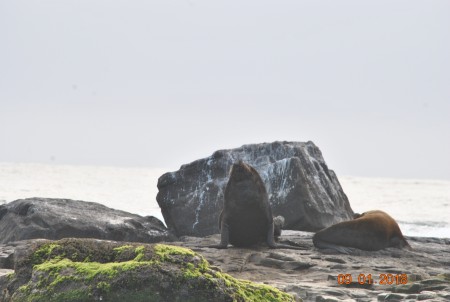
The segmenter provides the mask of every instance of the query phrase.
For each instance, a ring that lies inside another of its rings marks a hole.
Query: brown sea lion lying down
[[[412,249],[403,236],[401,231],[396,221],[385,212],[378,210],[366,212],[360,215],[357,214],[353,220],[338,223],[322,230],[316,233],[313,237],[314,246],[318,248],[333,249],[343,253],[349,253],[348,247],[351,247],[369,251],[375,251],[389,247],[404,248]]]
[[[209,247],[225,249],[229,243],[237,247],[248,247],[265,241],[270,248],[282,248],[299,249],[293,246],[278,244],[276,243],[274,237],[281,234],[281,229],[284,219],[280,216],[273,218],[267,192],[263,181],[257,171],[252,167],[240,161],[232,166],[229,179],[224,194],[224,206],[219,219],[219,227],[221,231],[221,241],[219,245],[214,245]]]

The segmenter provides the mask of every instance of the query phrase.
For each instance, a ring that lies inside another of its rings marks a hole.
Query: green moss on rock
[[[294,301],[293,297],[272,287],[236,279],[229,275],[212,269],[203,257],[189,249],[161,244],[123,244],[87,239],[66,239],[55,242],[49,242],[37,247],[24,264],[33,265],[27,280],[22,273],[23,285],[12,295],[12,301],[95,301],[99,300],[112,301]]]
[[[128,245],[123,245],[125,246],[120,246],[112,249],[119,254],[121,254],[125,252],[129,251],[134,248],[132,247],[134,246]]]
[[[43,245],[33,253],[32,258],[32,263],[41,263],[45,261],[51,257],[54,250],[60,248],[60,245],[53,243],[48,243],[50,244],[45,244]],[[59,258],[60,257],[64,255],[58,254]]]

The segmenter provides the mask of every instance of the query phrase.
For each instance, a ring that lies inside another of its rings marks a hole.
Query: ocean
[[[156,200],[158,177],[169,170],[152,168],[135,168],[92,166],[58,165],[50,164],[14,163],[0,163],[0,204],[24,198],[34,197],[65,198],[97,202],[112,208],[118,209],[141,215],[152,215],[164,221]],[[368,210],[379,209],[388,213],[397,220],[404,235],[413,236],[450,238],[450,181],[442,180],[398,179],[337,176],[348,197],[353,210],[360,213]]]

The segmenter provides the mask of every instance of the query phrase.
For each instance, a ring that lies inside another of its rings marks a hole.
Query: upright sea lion
[[[324,229],[316,233],[313,237],[313,244],[318,248],[324,248],[333,249],[343,253],[349,253],[347,247],[351,247],[369,251],[375,251],[389,247],[404,248],[412,249],[403,236],[401,231],[396,221],[385,212],[378,210],[366,212],[360,215],[356,214],[353,220],[341,222]]]
[[[229,243],[237,247],[246,247],[254,245],[261,242],[266,242],[270,248],[284,248],[299,249],[292,246],[279,244],[275,243],[274,237],[281,234],[281,229],[284,219],[280,216],[276,217],[274,222],[267,192],[264,183],[256,170],[251,166],[240,161],[232,166],[229,179],[224,194],[224,206],[219,218],[219,227],[221,231],[221,244],[210,247],[226,249]]]

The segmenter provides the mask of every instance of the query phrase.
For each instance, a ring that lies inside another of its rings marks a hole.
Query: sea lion
[[[385,212],[378,210],[374,210],[359,214],[355,214],[354,219],[335,224],[316,233],[313,237],[313,244],[318,248],[334,249],[342,253],[349,253],[348,247],[356,248],[368,251],[375,251],[390,247],[412,249],[403,236],[401,231],[396,221]]]
[[[284,223],[284,218],[280,216],[273,218],[267,192],[263,181],[257,171],[249,165],[240,161],[232,166],[229,179],[225,189],[224,198],[224,206],[219,218],[219,228],[221,231],[221,241],[219,245],[209,246],[216,248],[226,249],[229,243],[237,247],[248,247],[265,241],[270,248],[284,248],[299,249],[293,246],[278,244],[275,241],[275,236],[281,235],[281,229]]]

